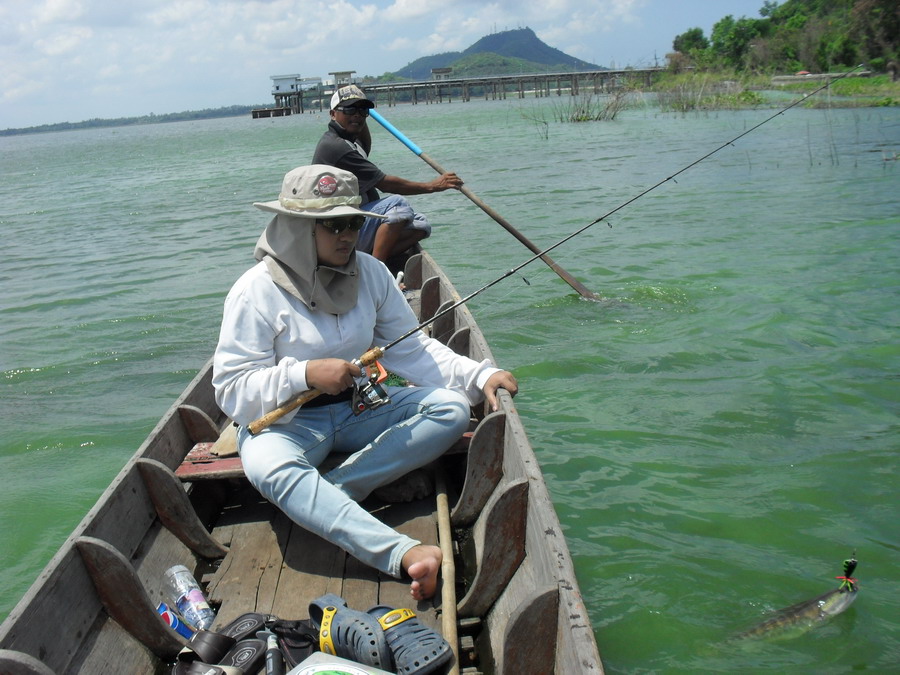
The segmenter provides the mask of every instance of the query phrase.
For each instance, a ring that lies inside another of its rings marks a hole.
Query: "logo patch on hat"
[[[324,196],[331,196],[336,192],[338,185],[337,181],[333,176],[325,175],[320,178],[317,184],[317,188],[316,192]]]

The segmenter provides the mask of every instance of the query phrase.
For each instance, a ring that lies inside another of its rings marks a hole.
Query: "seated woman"
[[[417,327],[417,320],[383,263],[355,249],[359,229],[368,213],[361,210],[355,175],[326,165],[295,168],[284,177],[279,200],[254,205],[275,214],[258,241],[255,255],[260,262],[241,276],[227,295],[219,341],[215,352],[213,383],[220,408],[240,425],[237,442],[246,475],[255,488],[296,523],[340,547],[363,562],[397,578],[406,573],[411,579],[411,593],[417,601],[435,595],[442,551],[401,534],[375,518],[357,503],[376,489],[437,458],[467,429],[470,407],[484,399],[496,410],[498,387],[517,393],[516,378],[486,361],[479,363],[459,355],[419,331],[384,353],[383,365],[418,386],[387,388],[391,403],[355,414],[350,404],[359,368],[351,362],[375,345],[383,345]],[[258,434],[250,434],[246,425],[311,388],[323,393]],[[324,474],[316,469],[332,452],[351,453],[342,463]]]

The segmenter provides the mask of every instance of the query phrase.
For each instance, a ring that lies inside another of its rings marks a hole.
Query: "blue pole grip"
[[[374,119],[393,135],[415,154],[418,156],[421,155],[423,151],[414,143],[382,116],[374,108],[369,111],[370,116]]]

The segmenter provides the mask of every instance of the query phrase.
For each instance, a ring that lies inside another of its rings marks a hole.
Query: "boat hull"
[[[203,582],[223,624],[245,611],[256,611],[288,619],[306,618],[309,601],[325,592],[337,592],[360,610],[375,603],[410,607],[407,583],[384,577],[299,528],[259,497],[233,467],[220,476],[183,483],[175,475],[189,451],[217,442],[231,424],[214,402],[211,361],[204,366],[110,485],[0,627],[0,672],[21,673],[165,672],[185,641],[156,615],[165,568],[185,563]],[[454,594],[414,607],[423,621],[443,632],[441,603],[452,597],[457,617],[454,627],[459,665],[479,673],[603,673],[596,641],[574,572],[570,553],[535,456],[510,396],[501,390],[500,411],[473,410],[472,432],[435,467],[449,510],[447,531],[454,532],[456,579],[448,582]],[[460,298],[448,279],[426,252],[409,260],[404,275],[413,308],[424,322]],[[494,359],[469,310],[462,304],[429,326],[432,336],[474,359]],[[388,522],[424,541],[439,541],[434,497],[403,504],[367,504]]]

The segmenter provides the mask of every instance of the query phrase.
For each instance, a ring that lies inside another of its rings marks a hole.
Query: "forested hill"
[[[900,60],[900,4],[895,0],[787,0],[783,3],[767,0],[760,10],[761,18],[725,16],[714,25],[708,38],[699,26],[675,37],[673,42],[674,54],[669,56],[670,66],[691,65],[704,69],[725,68],[763,72],[795,72],[801,70],[822,72],[864,64],[870,69],[883,73],[889,63]]]
[[[531,29],[525,28],[495,33],[482,38],[462,52],[447,52],[417,59],[395,73],[398,76],[414,80],[430,79],[432,68],[453,67],[455,74],[479,74],[480,65],[487,59],[491,61],[495,69],[499,67],[499,71],[491,74],[503,74],[504,69],[510,72],[544,72],[556,70],[601,70],[601,67],[571,56],[542,42]]]

